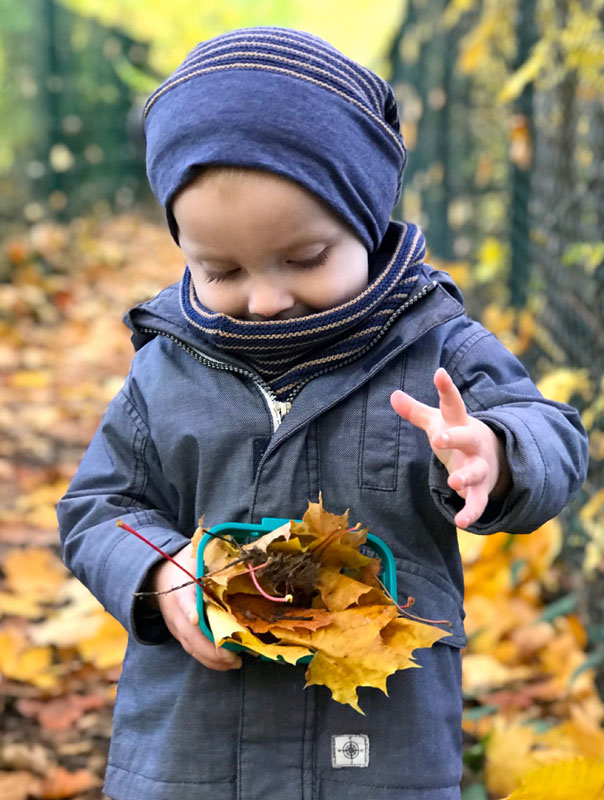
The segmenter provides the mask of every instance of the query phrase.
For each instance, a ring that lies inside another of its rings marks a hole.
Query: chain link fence
[[[410,151],[400,214],[424,227],[433,263],[452,272],[464,290],[470,314],[483,320],[522,359],[536,381],[544,381],[557,398],[578,406],[590,436],[590,472],[582,494],[564,514],[566,563],[576,568],[585,608],[592,623],[604,623],[601,599],[604,583],[604,131],[604,4],[596,0],[513,0],[504,4],[484,1],[409,0],[406,18],[391,50],[392,80],[400,105],[405,137]],[[600,666],[600,685],[604,690],[604,672]],[[581,582],[585,565],[590,580]]]
[[[126,210],[146,195],[142,136],[136,86],[154,85],[157,76],[151,76],[147,61],[147,46],[135,41],[123,33],[72,13],[53,0],[23,0],[0,5],[0,110],[4,124],[0,140],[0,224],[3,228],[50,218],[68,219],[78,214],[101,210]]]

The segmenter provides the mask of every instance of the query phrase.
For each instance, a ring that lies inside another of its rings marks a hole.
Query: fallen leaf
[[[302,658],[312,655],[312,651],[305,647],[266,644],[253,634],[245,627],[241,625],[228,613],[211,602],[206,609],[209,623],[217,646],[228,642],[232,642],[243,645],[258,654],[276,660],[280,658],[288,663],[294,665]]]
[[[103,621],[93,636],[81,639],[78,643],[77,647],[83,659],[93,664],[99,669],[104,670],[120,665],[123,661],[128,639],[127,633],[116,619],[104,612]]]
[[[35,718],[44,729],[50,731],[56,731],[69,730],[85,712],[102,708],[108,702],[99,695],[95,694],[82,695],[73,693],[48,700],[24,699],[17,701],[17,708],[21,714]]]
[[[0,631],[0,673],[6,678],[32,684],[43,689],[48,689],[55,685],[57,680],[51,668],[52,662],[52,650],[48,647],[31,647],[24,635],[15,629],[9,628]]]
[[[7,743],[0,745],[0,769],[7,769],[31,772],[40,775],[44,775],[50,768],[52,761],[51,752],[45,747],[36,743],[7,742]],[[4,794],[0,791],[0,797],[4,798]]]
[[[604,796],[604,762],[583,758],[576,758],[571,760],[544,765],[536,768],[524,776],[519,786],[503,800],[601,800]]]
[[[9,551],[2,563],[2,569],[4,573],[6,589],[14,594],[49,603],[53,602],[57,592],[65,580],[68,574],[62,563],[49,549],[37,548],[20,548]]]
[[[4,800],[28,800],[37,790],[39,783],[35,776],[28,772],[22,771],[16,771],[12,772],[0,772],[0,797]]]
[[[419,647],[429,647],[448,634],[441,629],[401,617],[399,607],[380,587],[378,579],[380,560],[360,553],[359,549],[367,540],[367,530],[358,525],[349,529],[348,514],[336,515],[325,510],[320,496],[318,504],[310,502],[301,522],[291,521],[270,533],[239,546],[220,539],[210,540],[204,553],[206,583],[218,603],[206,602],[207,617],[216,644],[238,643],[267,658],[281,658],[294,664],[301,657],[311,656],[306,675],[307,685],[319,684],[327,686],[337,702],[347,703],[362,714],[358,703],[357,686],[371,686],[386,692],[386,680],[394,671],[418,666],[410,654]]]
[[[73,797],[81,792],[85,792],[94,787],[99,785],[100,781],[88,770],[84,769],[77,770],[76,772],[71,772],[60,766],[56,766],[42,781],[37,797],[41,800],[66,800]]]

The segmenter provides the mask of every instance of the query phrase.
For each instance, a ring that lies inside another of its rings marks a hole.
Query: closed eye
[[[329,253],[329,247],[327,247],[316,256],[305,260],[288,260],[287,263],[302,269],[312,269],[323,265],[327,260]]]
[[[217,283],[234,279],[240,271],[238,267],[230,270],[213,273],[206,273],[205,277],[206,283]]]

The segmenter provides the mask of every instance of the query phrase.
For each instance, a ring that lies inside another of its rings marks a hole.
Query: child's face
[[[368,255],[365,246],[333,212],[311,193],[292,181],[269,173],[242,170],[231,172],[211,171],[201,175],[178,195],[173,205],[173,213],[179,229],[179,242],[187,261],[198,299],[206,308],[245,320],[288,319],[307,315],[339,305],[358,295],[368,284]]]

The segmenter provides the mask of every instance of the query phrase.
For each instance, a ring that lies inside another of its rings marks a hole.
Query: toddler
[[[319,38],[295,30],[267,27],[234,31],[198,45],[145,104],[148,176],[187,263],[182,280],[126,315],[136,353],[124,386],[111,404],[58,510],[65,562],[129,631],[129,643],[119,684],[105,790],[115,800],[459,800],[461,768],[461,649],[464,645],[463,578],[455,531],[528,533],[559,512],[581,485],[587,468],[586,438],[575,409],[543,399],[519,362],[487,330],[466,316],[461,295],[449,276],[424,264],[425,242],[418,226],[389,220],[400,191],[406,155],[390,85]],[[401,598],[415,597],[419,617],[451,620],[451,636],[416,655],[423,668],[400,671],[388,679],[389,697],[374,689],[359,689],[364,716],[332,700],[326,687],[304,687],[304,667],[291,667],[214,647],[198,628],[194,585],[159,595],[156,604],[134,599],[138,590],[162,592],[183,583],[179,569],[114,524],[119,517],[191,569],[191,537],[202,513],[207,526],[229,521],[257,523],[264,517],[299,518],[321,491],[326,509],[361,522],[388,544],[395,555]]]

